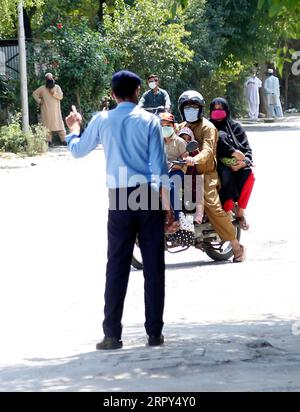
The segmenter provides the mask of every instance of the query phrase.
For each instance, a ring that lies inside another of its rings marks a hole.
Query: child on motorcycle
[[[185,190],[191,190],[192,194],[192,201],[196,203],[196,212],[194,216],[194,224],[201,224],[203,219],[204,213],[204,175],[199,175],[195,166],[188,166],[186,171],[186,175],[188,175],[192,177],[191,183],[191,187],[187,188],[186,183],[190,180],[186,179],[185,186]],[[191,141],[195,140],[193,132],[190,128],[184,127],[178,132],[178,136],[184,139],[187,143]],[[193,157],[199,154],[199,150],[194,151],[196,152],[189,153],[189,156]]]
[[[189,155],[186,151],[186,141],[180,137],[176,135],[175,130],[175,120],[173,114],[166,112],[160,115],[163,136],[167,155],[167,159],[169,168],[169,174],[171,186],[170,195],[171,204],[173,208],[176,223],[179,230],[180,225],[179,221],[180,203],[180,192],[182,188],[186,166],[182,165],[173,164],[173,161],[182,160]]]

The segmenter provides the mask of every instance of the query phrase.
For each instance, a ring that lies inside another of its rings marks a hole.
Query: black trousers
[[[145,328],[148,335],[160,336],[163,326],[163,317],[165,286],[164,236],[164,214],[162,210],[109,210],[108,215],[108,256],[106,272],[105,300],[103,330],[105,336],[121,338],[122,330],[122,326],[121,322],[123,313],[124,302],[128,284],[130,270],[133,251],[136,238],[138,239],[143,261],[145,314]]]
[[[250,167],[248,167],[241,169],[236,172],[234,172],[220,161],[218,161],[217,169],[221,184],[221,187],[219,191],[219,194],[222,205],[228,200],[231,199],[235,202],[238,201],[239,198],[244,185],[250,175],[252,171]]]

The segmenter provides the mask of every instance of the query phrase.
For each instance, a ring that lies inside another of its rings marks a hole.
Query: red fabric
[[[223,206],[223,210],[226,212],[232,211],[234,207],[234,203],[232,199],[227,199],[229,200],[226,200]]]
[[[249,176],[244,185],[241,192],[238,202],[239,207],[243,209],[246,209],[248,203],[253,187],[255,180],[255,178],[253,172],[249,175]]]

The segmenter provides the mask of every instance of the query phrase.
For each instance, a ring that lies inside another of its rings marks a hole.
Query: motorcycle
[[[159,114],[167,111],[165,107],[163,106],[160,106],[156,107],[152,107],[154,108],[148,107],[143,107],[144,110],[157,116],[159,116]]]
[[[165,251],[174,254],[186,251],[191,247],[198,249],[207,254],[209,257],[215,261],[225,261],[230,259],[233,255],[231,243],[222,240],[204,213],[202,224],[194,224],[193,220],[194,212],[186,200],[182,199],[183,208],[180,220],[183,226],[178,231],[172,234],[165,234]],[[134,250],[132,261],[132,266],[137,269],[143,269],[143,264],[139,244],[137,238]],[[239,225],[234,212],[232,212],[231,219],[236,231],[236,238],[240,241],[241,233],[241,229]],[[192,141],[187,144],[186,151],[190,153],[198,149],[199,145],[197,141]],[[172,161],[172,165],[184,165],[187,163],[183,160]]]

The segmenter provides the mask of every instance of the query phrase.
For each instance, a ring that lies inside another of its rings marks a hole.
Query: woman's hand
[[[238,160],[236,164],[237,165],[230,166],[231,170],[233,170],[235,172],[246,167],[246,164],[242,161],[244,160]]]
[[[232,157],[234,157],[239,161],[244,160],[245,158],[245,157],[244,153],[239,150],[235,150],[235,151],[232,155]]]

